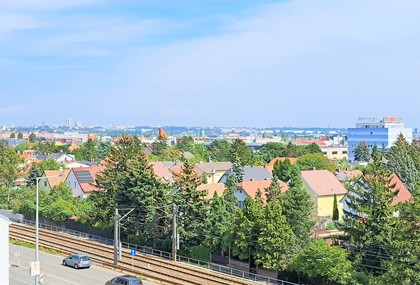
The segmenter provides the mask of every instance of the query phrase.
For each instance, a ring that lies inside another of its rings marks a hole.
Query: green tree
[[[285,182],[288,182],[292,177],[293,168],[297,166],[292,165],[289,158],[287,158],[283,161],[277,160],[274,165],[273,168],[273,175],[275,175],[281,180]]]
[[[403,285],[420,284],[420,280],[418,275],[420,271],[420,261],[419,263],[420,249],[419,224],[420,218],[420,204],[417,197],[413,201],[399,204],[396,206],[399,214],[395,228],[396,228],[396,232],[391,242],[389,258],[384,264],[387,270],[380,278],[380,284],[399,284]]]
[[[331,172],[334,172],[337,166],[322,154],[316,153],[314,154],[308,154],[301,156],[297,162],[296,161],[296,166],[301,170],[311,170],[315,169],[317,170],[321,170],[325,169]]]
[[[84,160],[93,162],[94,161],[98,161],[99,155],[97,148],[98,144],[98,140],[88,140],[79,146],[73,153],[75,154],[76,160]]]
[[[178,217],[178,231],[180,235],[181,244],[184,251],[187,251],[189,247],[202,244],[204,240],[205,227],[207,223],[208,204],[206,198],[207,193],[204,191],[198,190],[198,186],[201,185],[201,179],[194,170],[194,163],[188,160],[184,160],[183,165],[179,174],[175,174],[174,181],[174,187],[178,190],[174,195],[174,202],[178,207],[179,214]]]
[[[251,149],[246,145],[244,141],[240,139],[236,139],[232,144],[230,149],[229,150],[230,154],[229,157],[229,161],[240,166],[242,166],[253,165],[254,161],[253,153]]]
[[[265,189],[266,196],[266,200],[267,202],[272,200],[279,201],[279,203],[282,199],[282,196],[281,187],[280,187],[278,178],[274,175],[269,187]]]
[[[354,152],[354,159],[357,161],[363,162],[367,162],[369,161],[370,153],[368,145],[363,141],[361,141],[355,149]]]
[[[313,240],[301,251],[294,257],[290,265],[290,267],[300,274],[303,277],[309,277],[309,284],[323,284],[329,285],[342,284],[353,284],[351,278],[354,270],[351,262],[347,258],[347,252],[341,248],[328,245],[324,240]]]
[[[374,145],[372,149],[371,156],[372,160],[376,162],[380,161],[382,158],[382,156],[378,149],[377,145]]]
[[[263,199],[260,197],[255,200],[250,196],[245,199],[245,207],[241,210],[237,211],[235,215],[231,234],[233,238],[232,250],[234,256],[238,256],[242,260],[248,260],[251,264],[256,254],[258,245],[257,240],[259,236],[261,228],[261,222],[263,218]]]
[[[19,132],[17,136],[18,139],[23,139],[23,133],[21,132]]]
[[[35,133],[32,132],[29,136],[29,138],[28,138],[30,143],[35,143],[36,141],[36,137]]]
[[[194,139],[190,136],[183,136],[182,138],[178,140],[175,146],[175,147],[181,151],[185,151],[189,152],[194,153]]]
[[[414,159],[413,152],[411,145],[407,142],[402,134],[400,134],[397,139],[394,145],[391,147],[388,158],[388,166],[391,171],[395,172],[404,184],[411,192],[415,191],[420,179],[420,173],[417,167]]]
[[[211,155],[211,159],[215,161],[220,162],[230,161],[230,152],[231,144],[228,142],[224,140],[215,140],[209,145],[208,150],[210,151]]]
[[[16,137],[16,135],[13,131],[10,135],[10,139],[15,139]]]
[[[112,226],[115,208],[134,208],[134,210],[130,215],[132,218],[124,220],[121,227],[123,232],[131,241],[157,247],[163,248],[165,244],[169,244],[168,239],[169,225],[171,208],[168,195],[169,190],[165,184],[154,174],[153,168],[150,164],[142,144],[138,138],[124,135],[111,149],[110,154],[107,159],[106,168],[103,173],[97,176],[98,184],[105,190],[100,192],[94,192],[91,201],[93,208],[91,214],[91,221],[97,224]]]
[[[263,160],[267,163],[277,157],[281,157],[284,156],[286,145],[282,143],[273,142],[269,142],[265,144],[258,150],[258,153],[262,156]]]
[[[22,152],[29,149],[29,143],[26,141],[25,141],[21,143],[15,147],[15,151],[19,153],[23,153]]]
[[[7,189],[7,205],[9,204],[11,188],[15,185],[15,181],[17,178],[19,173],[22,169],[21,164],[22,160],[18,154],[17,154],[13,148],[8,147],[5,142],[0,142],[0,187]]]
[[[227,210],[229,213],[233,214],[237,211],[239,202],[235,194],[237,187],[236,188],[237,183],[237,179],[235,174],[231,174],[228,178],[226,182],[226,188],[224,191],[223,196],[222,196],[225,201]]]
[[[334,194],[333,208],[332,219],[334,221],[338,221],[339,219],[339,214],[337,200],[336,194]]]
[[[261,229],[258,237],[255,264],[261,264],[265,269],[282,270],[286,269],[295,248],[296,238],[290,226],[287,222],[286,218],[282,213],[282,207],[279,201],[272,200],[267,203],[264,209],[263,217],[261,220]]]
[[[231,215],[227,210],[225,200],[221,197],[218,196],[217,192],[215,192],[210,204],[210,208],[208,216],[208,226],[205,231],[205,244],[209,246],[212,252],[216,252],[220,254],[220,255],[224,255],[224,253],[229,247],[229,229],[232,224],[232,220]]]
[[[364,266],[381,266],[381,256],[388,254],[386,247],[390,245],[396,224],[396,220],[392,204],[394,197],[398,194],[398,190],[394,190],[395,185],[391,183],[391,178],[390,174],[383,163],[377,162],[372,167],[372,174],[366,175],[361,178],[354,183],[347,193],[345,202],[347,206],[347,211],[345,208],[343,218],[344,224],[343,228],[347,234],[343,238],[350,245],[350,249],[354,258],[359,258]],[[372,255],[365,255],[367,251]]]
[[[97,157],[99,161],[104,159],[109,155],[111,147],[112,147],[112,143],[110,142],[99,142],[96,147],[96,149],[98,157]]]
[[[311,209],[313,205],[310,199],[310,196],[302,186],[302,180],[300,176],[299,172],[295,172],[289,184],[290,187],[283,197],[283,212],[289,225],[290,225],[293,232],[297,239],[297,246],[301,248],[309,241],[311,234],[311,228],[315,225],[315,221],[311,217]]]

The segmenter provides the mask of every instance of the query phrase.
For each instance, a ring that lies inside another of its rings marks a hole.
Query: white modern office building
[[[360,142],[364,141],[368,146],[371,151],[374,145],[376,145],[380,151],[384,145],[387,151],[395,142],[399,134],[402,134],[407,141],[411,144],[413,137],[413,133],[411,128],[405,128],[404,123],[402,118],[394,117],[386,117],[381,120],[376,118],[359,118],[355,128],[348,128],[348,161],[354,161],[354,151]]]

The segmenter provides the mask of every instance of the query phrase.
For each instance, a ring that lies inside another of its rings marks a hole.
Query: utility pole
[[[114,227],[114,265],[118,265],[118,257],[119,239],[119,226],[118,228],[119,219],[118,208],[115,208]]]
[[[174,203],[173,205],[173,222],[172,241],[172,257],[173,261],[176,261],[177,259],[177,255],[176,257],[177,251],[177,207]]]

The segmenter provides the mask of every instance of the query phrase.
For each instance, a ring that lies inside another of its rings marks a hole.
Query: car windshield
[[[82,256],[81,255],[80,260],[87,261],[90,259],[88,256]]]

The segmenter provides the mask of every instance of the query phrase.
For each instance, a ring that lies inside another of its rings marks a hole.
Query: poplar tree
[[[230,215],[227,210],[225,200],[221,197],[218,196],[216,191],[210,203],[210,206],[207,223],[205,243],[209,246],[212,252],[217,252],[223,256],[225,251],[227,251],[229,247],[229,231],[231,223]]]
[[[336,194],[334,194],[333,208],[332,219],[334,221],[338,221],[339,219],[339,214],[337,200]]]

